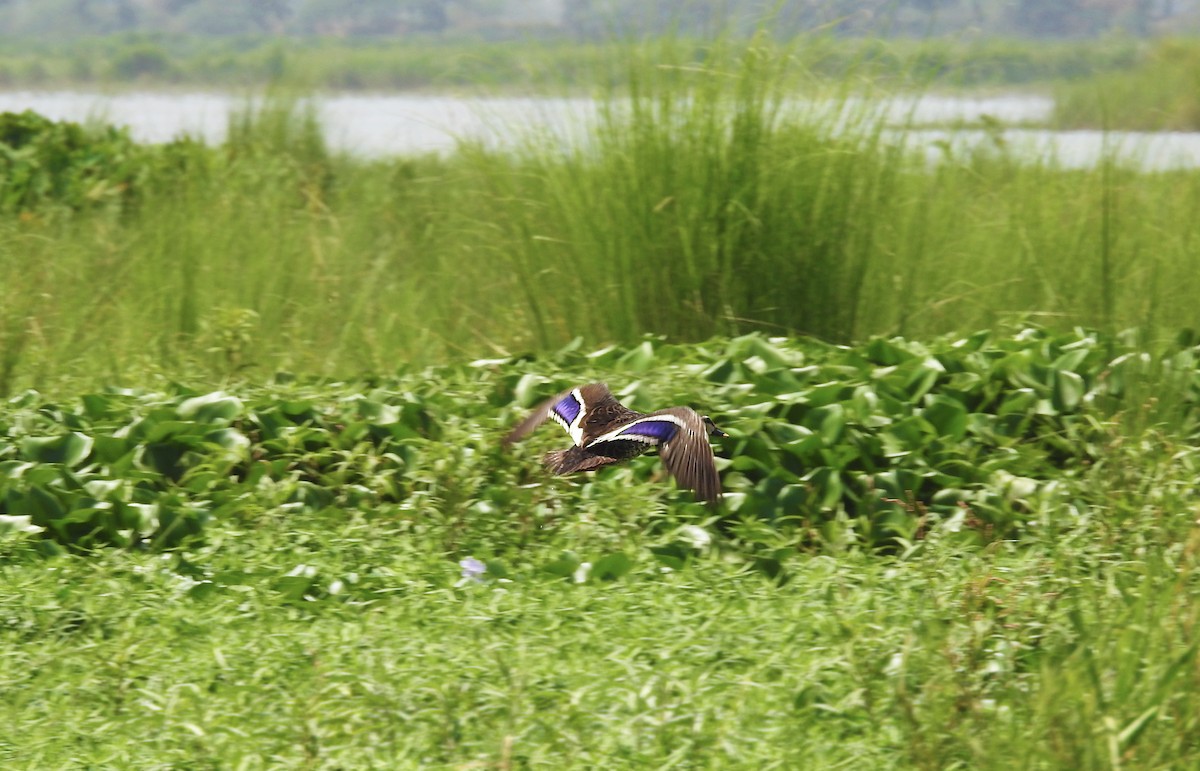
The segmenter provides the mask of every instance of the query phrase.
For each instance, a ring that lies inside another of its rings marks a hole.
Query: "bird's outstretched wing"
[[[600,450],[607,444],[638,442],[658,447],[664,464],[679,486],[691,489],[704,501],[713,502],[720,498],[720,485],[706,425],[700,415],[685,406],[663,410],[631,420],[587,443],[586,448],[590,450]]]
[[[506,447],[525,438],[548,419],[552,419],[564,428],[577,447],[584,443],[585,423],[587,416],[597,408],[607,406],[611,403],[619,405],[605,384],[599,383],[592,383],[563,391],[540,405],[523,421],[514,428],[501,443]]]

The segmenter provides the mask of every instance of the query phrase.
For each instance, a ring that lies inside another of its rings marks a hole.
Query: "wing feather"
[[[668,471],[675,479],[679,486],[692,489],[701,500],[713,503],[721,498],[720,484],[706,427],[700,415],[685,406],[660,411],[651,415],[671,415],[680,419],[682,427],[671,440],[662,444],[660,448],[660,455]]]
[[[616,401],[605,384],[592,383],[563,391],[542,403],[536,408],[503,439],[502,446],[506,448],[512,444],[525,438],[545,422],[553,418],[557,422],[567,431],[576,446],[582,446],[584,438],[584,424],[588,415],[599,405]],[[564,406],[556,412],[560,405]]]

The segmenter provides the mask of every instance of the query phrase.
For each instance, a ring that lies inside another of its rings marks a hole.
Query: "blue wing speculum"
[[[606,442],[619,441],[637,441],[653,447],[672,441],[684,424],[680,418],[670,415],[657,415],[637,419],[598,437],[587,444],[589,448]]]

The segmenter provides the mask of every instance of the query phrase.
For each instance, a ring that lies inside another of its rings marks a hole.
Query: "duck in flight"
[[[667,469],[680,486],[692,489],[700,500],[712,503],[721,498],[720,485],[708,436],[713,435],[723,437],[728,435],[716,427],[712,420],[686,407],[673,407],[646,414],[629,409],[619,403],[604,384],[592,383],[564,391],[540,405],[502,441],[505,448],[527,436],[548,419],[560,424],[574,442],[572,447],[547,453],[544,459],[545,465],[556,475],[597,469],[605,465],[626,461],[656,447]]]

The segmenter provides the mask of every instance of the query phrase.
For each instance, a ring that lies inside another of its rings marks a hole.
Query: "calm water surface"
[[[586,98],[467,98],[443,96],[353,94],[316,97],[313,104],[333,147],[366,156],[377,156],[449,151],[464,138],[500,146],[534,132],[565,142],[581,139],[596,114],[596,102]],[[157,92],[106,94],[77,91],[49,92],[0,92],[0,112],[32,109],[50,118],[82,121],[97,119],[127,126],[138,141],[163,142],[184,134],[215,143],[224,140],[230,115],[244,109],[246,99],[227,94]],[[1032,161],[1054,159],[1068,166],[1091,166],[1107,153],[1149,169],[1200,168],[1200,134],[1079,131],[1061,132],[1012,128],[997,132],[977,130],[915,129],[904,133],[906,143],[924,147],[931,160],[997,143],[997,137]],[[891,122],[919,125],[993,118],[1002,123],[1030,123],[1047,119],[1054,104],[1046,97],[1016,95],[981,98],[930,96],[877,103]],[[797,109],[820,109],[819,105],[797,105]]]

